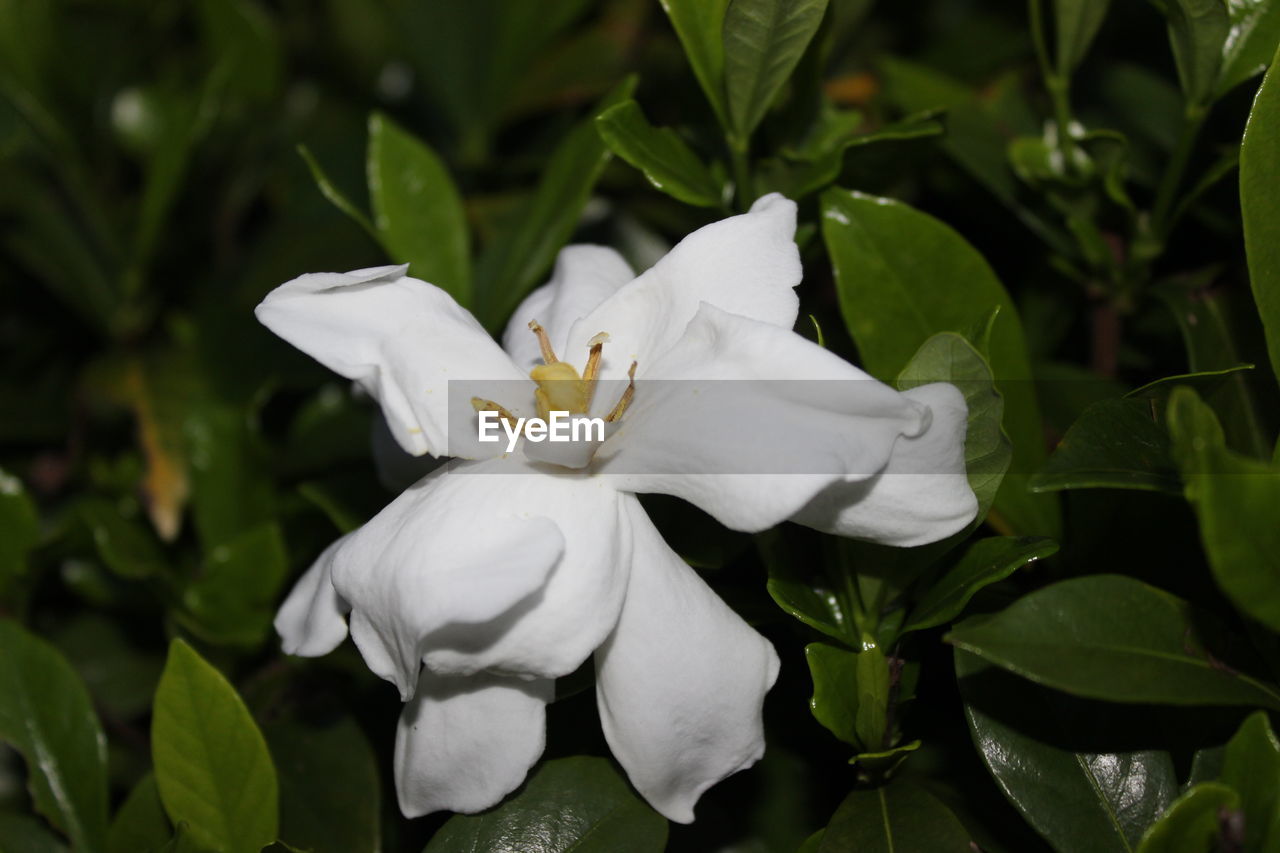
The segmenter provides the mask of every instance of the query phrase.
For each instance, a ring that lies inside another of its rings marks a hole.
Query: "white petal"
[[[528,327],[529,322],[535,320],[543,326],[558,356],[579,365],[585,360],[587,352],[569,352],[566,347],[569,332],[574,322],[588,314],[622,286],[634,279],[634,273],[623,257],[611,248],[594,245],[580,244],[565,247],[560,252],[550,281],[530,294],[515,311],[506,328],[503,338],[503,347],[520,369],[527,372],[542,361],[538,342]]]
[[[604,482],[580,475],[547,473],[518,456],[481,462],[451,464],[410,488],[349,539],[334,557],[334,585],[352,605],[351,634],[371,669],[410,695],[421,661],[439,674],[468,674],[484,670],[552,678],[571,673],[591,654],[615,624],[626,582],[629,532],[618,520],[620,496]]]
[[[610,343],[605,345],[602,375],[609,377],[623,376],[632,361],[639,361],[638,375],[645,376],[655,357],[667,351],[681,335],[703,301],[726,311],[789,329],[795,324],[799,301],[793,289],[802,278],[798,250],[794,242],[796,203],[774,193],[757,200],[750,212],[707,225],[684,238],[668,255],[573,326],[566,349],[569,360],[578,365],[576,353],[585,352],[586,342],[599,331],[610,334]]]
[[[274,622],[275,629],[281,637],[283,650],[288,654],[309,657],[322,656],[332,651],[346,638],[348,631],[345,617],[351,608],[333,587],[331,576],[333,557],[347,537],[343,536],[328,546],[294,586],[278,612]]]
[[[792,519],[826,532],[902,547],[922,545],[948,537],[971,523],[977,511],[977,500],[967,480],[964,449],[967,426],[967,406],[961,393],[953,384],[937,383],[906,390],[905,396],[931,407],[932,423],[923,435],[899,438],[884,472],[869,481],[854,483],[835,483],[817,496]]]
[[[531,766],[539,759],[545,744],[545,706],[554,696],[554,681],[546,680],[529,681],[484,674],[467,677],[442,677],[423,670],[413,699],[405,705],[398,725],[395,752],[395,774],[399,807],[407,819],[442,810],[474,814],[494,805],[521,784]]]
[[[623,491],[668,493],[694,503],[728,527],[758,532],[789,518],[832,482],[871,478],[883,469],[899,436],[921,432],[929,420],[929,409],[883,384],[829,352],[784,328],[730,314],[705,303],[680,340],[652,366],[651,377],[638,382],[634,399],[617,433],[597,452],[596,469]]]
[[[467,311],[438,287],[404,276],[405,266],[361,270],[346,274],[328,273],[304,275],[273,290],[256,309],[257,318],[272,331],[334,371],[357,382],[379,401],[396,441],[411,454],[455,455],[483,452],[468,444],[468,450],[450,454],[449,433],[450,396],[464,403],[454,409],[455,418],[465,418],[470,430],[459,428],[460,437],[474,439],[474,415],[467,404],[471,395],[488,396],[480,389],[451,388],[448,380],[524,382],[525,376]]]
[[[694,805],[703,791],[722,779],[755,763],[764,753],[762,702],[778,673],[778,659],[770,643],[747,625],[667,546],[637,503],[631,504],[635,532],[634,563],[626,600],[617,628],[596,656],[597,696],[604,733],[612,751],[639,792],[661,813],[678,823],[692,822]]]
[[[551,678],[567,675],[579,667],[614,628],[625,594],[630,564],[631,530],[623,510],[624,497],[602,479],[567,471],[561,472],[514,458],[505,461],[514,473],[455,474],[455,479],[466,479],[485,496],[488,506],[507,505],[531,516],[541,516],[553,521],[563,535],[564,553],[545,585],[526,607],[516,609],[500,626],[503,630],[475,630],[473,626],[457,626],[438,631],[424,657],[426,666],[438,672],[463,674],[483,670]],[[500,470],[497,460],[466,469],[470,471]],[[476,537],[489,535],[483,520],[469,528]]]

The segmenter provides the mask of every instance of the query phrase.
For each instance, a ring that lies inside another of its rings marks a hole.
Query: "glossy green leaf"
[[[1217,83],[1223,59],[1223,49],[1232,25],[1225,0],[1167,0],[1164,9],[1168,24],[1170,40],[1182,90],[1189,104],[1203,107],[1210,102]]]
[[[231,683],[182,640],[172,641],[168,661],[156,694],[151,733],[152,750],[157,786],[167,814],[175,825],[186,823],[194,843],[229,853],[256,853],[277,837],[278,795],[276,772],[264,738]]]
[[[1280,709],[1280,689],[1223,664],[1205,645],[1204,618],[1184,600],[1131,578],[1117,575],[1095,575],[1060,582],[1027,595],[1003,611],[987,619],[960,625],[945,638],[953,645],[1036,682],[1085,697],[1121,702],[1144,702],[1177,705],[1251,705]]]
[[[1035,491],[1092,488],[1136,489],[1181,494],[1181,482],[1172,459],[1168,435],[1156,420],[1153,403],[1149,400],[1121,398],[1102,401],[1087,408],[1070,428],[1042,469],[1031,478],[1029,485]]]
[[[1221,425],[1212,410],[1190,389],[1176,389],[1170,398],[1167,415],[1176,460],[1186,483],[1186,494],[1197,512],[1203,544],[1217,582],[1237,608],[1280,632],[1280,527],[1274,523],[1275,506],[1280,505],[1280,468],[1227,450]]]
[[[722,125],[728,126],[728,113],[725,105],[724,74],[725,61],[723,35],[726,12],[730,0],[661,0],[663,8],[671,21],[695,75]]]
[[[881,750],[887,746],[891,733],[888,728],[888,710],[891,688],[889,663],[882,649],[870,642],[864,642],[854,661],[856,680],[857,705],[855,715],[855,732],[859,743],[865,749],[873,752]]]
[[[28,787],[37,810],[72,841],[77,850],[93,853],[104,849],[107,827],[106,741],[84,684],[67,661],[48,643],[9,620],[0,621],[0,737],[25,757],[28,770]]]
[[[489,328],[497,328],[550,267],[556,255],[572,235],[589,196],[611,155],[595,127],[594,116],[632,96],[636,79],[628,78],[603,99],[590,116],[579,123],[565,136],[550,157],[531,198],[513,215],[511,225],[497,236],[481,255],[476,268],[474,301],[477,315]]]
[[[1275,190],[1280,184],[1280,72],[1273,64],[1256,96],[1245,131],[1240,157],[1240,195],[1250,279],[1254,297],[1266,334],[1268,352],[1273,370],[1280,377],[1280,199]],[[1276,11],[1272,16],[1280,15],[1280,3],[1273,2],[1269,5]]]
[[[641,171],[655,188],[687,204],[709,207],[719,206],[722,201],[722,187],[705,165],[673,129],[656,128],[650,124],[637,103],[630,99],[602,112],[596,119],[596,127],[608,147],[623,160]]]
[[[374,112],[368,120],[369,142],[367,160],[367,177],[374,224],[383,246],[397,263],[409,263],[409,274],[442,288],[464,307],[469,305],[471,296],[469,235],[460,195],[445,165],[431,148],[396,124],[383,113]]]
[[[497,807],[478,815],[459,815],[450,819],[435,835],[423,853],[453,853],[506,850],[530,853],[657,853],[666,847],[667,822],[636,796],[611,763],[601,758],[579,756],[548,761],[536,768],[522,788]]]
[[[1241,83],[1259,73],[1271,62],[1280,42],[1280,4],[1272,0],[1227,0],[1230,17],[1230,30],[1224,45],[1224,53],[1216,93],[1219,98]]]
[[[25,571],[26,554],[40,540],[39,520],[33,503],[22,482],[16,477],[0,469],[0,539],[0,593],[11,580]]]
[[[730,125],[738,140],[743,143],[749,138],[792,73],[818,29],[826,10],[827,0],[730,0],[724,19],[723,31],[724,51],[724,81]]]
[[[66,853],[67,847],[44,823],[34,816],[5,812],[0,812],[0,849],[7,853]]]
[[[1054,0],[1056,39],[1057,43],[1056,62],[1059,74],[1067,76],[1072,73],[1084,57],[1107,13],[1110,0]]]
[[[119,507],[106,500],[90,499],[80,506],[80,515],[91,534],[99,556],[111,570],[122,577],[136,579],[162,575],[167,572],[167,563],[153,534],[137,518],[124,518]]]
[[[253,645],[262,641],[269,628],[280,589],[288,570],[284,542],[278,525],[270,523],[252,529],[208,552],[201,576],[187,586],[183,594],[184,624],[210,642]]]
[[[1267,715],[1260,711],[1251,715],[1226,745],[1219,781],[1239,793],[1244,814],[1245,851],[1274,851],[1280,843],[1280,824],[1275,817],[1280,814],[1280,742],[1271,728]]]
[[[266,728],[266,737],[279,775],[280,789],[280,836],[299,849],[320,853],[377,853],[381,848],[380,817],[380,778],[376,760],[359,727],[351,719],[344,718],[333,724],[322,727],[300,724],[277,724]]]
[[[1168,751],[1144,750],[1110,753],[1076,751],[1060,744],[1073,731],[1092,731],[1102,720],[1080,715],[1079,702],[996,669],[979,657],[957,650],[955,665],[970,731],[982,759],[1005,796],[1058,853],[1130,853],[1148,827],[1162,814],[1177,794],[1178,786],[1173,760]]]
[[[1006,578],[1021,567],[1056,553],[1059,545],[1051,539],[1030,537],[992,537],[975,541],[956,564],[926,590],[912,610],[902,632],[921,630],[945,624],[956,618],[976,593],[983,588]]]
[[[815,719],[840,740],[858,746],[855,725],[858,706],[857,677],[857,654],[826,642],[810,643],[804,649],[814,689],[809,708]]]
[[[878,378],[896,374],[930,335],[942,331],[964,332],[986,320],[994,307],[1001,310],[991,335],[989,362],[1004,400],[1004,426],[1014,445],[1012,473],[1006,476],[994,506],[1015,533],[1056,535],[1058,524],[1056,504],[1025,493],[1026,473],[1038,468],[1044,457],[1042,429],[1023,332],[1015,306],[985,260],[963,237],[941,222],[900,202],[833,188],[822,195],[822,231],[833,262],[842,312],[867,370]]]
[[[168,842],[172,834],[172,829],[161,802],[154,775],[148,772],[135,786],[117,812],[110,826],[107,848],[108,853],[135,853],[157,850]]]
[[[827,827],[817,848],[818,853],[897,853],[901,851],[928,851],[932,853],[972,853],[971,835],[949,809],[930,793],[906,780],[899,778],[880,788],[854,791],[839,806]]]
[[[1137,853],[1213,853],[1222,834],[1222,823],[1225,813],[1240,808],[1240,799],[1237,793],[1225,785],[1209,782],[1194,786],[1175,801],[1163,818],[1146,833],[1137,848]]]
[[[779,607],[803,623],[850,646],[857,644],[857,633],[846,590],[838,589],[827,577],[803,572],[781,538],[781,532],[775,529],[756,535],[757,544],[768,571],[767,590]]]

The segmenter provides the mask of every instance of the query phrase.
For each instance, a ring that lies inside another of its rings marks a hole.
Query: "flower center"
[[[588,340],[589,353],[585,368],[581,376],[573,365],[558,359],[545,330],[537,321],[529,322],[529,328],[537,337],[543,361],[530,372],[530,377],[536,384],[535,399],[539,417],[548,421],[553,411],[566,412],[572,415],[584,415],[589,413],[597,384],[603,347],[610,337],[604,331]],[[633,360],[628,371],[629,383],[612,410],[604,418],[605,422],[615,422],[621,419],[634,398],[635,389],[634,378],[638,363]],[[517,420],[507,409],[492,401],[473,396],[471,402],[476,411],[493,411],[514,425]]]

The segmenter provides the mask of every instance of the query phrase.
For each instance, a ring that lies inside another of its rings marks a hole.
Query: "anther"
[[[599,366],[602,355],[603,346],[609,339],[609,334],[601,332],[591,338],[588,342],[590,348],[589,355],[582,378],[585,385],[586,408],[589,412],[595,389],[595,381],[599,371]]]
[[[472,397],[470,402],[477,413],[485,411],[490,411],[498,413],[500,419],[509,422],[513,427],[517,420],[511,413],[498,403],[478,397]]]
[[[527,326],[537,337],[541,352],[544,364],[549,365],[557,363],[558,361],[550,342],[546,332],[536,320],[531,320]]]
[[[613,410],[605,417],[605,422],[614,422],[620,419],[626,411],[631,403],[635,393],[635,375],[638,362],[633,361],[628,371],[629,383]]]

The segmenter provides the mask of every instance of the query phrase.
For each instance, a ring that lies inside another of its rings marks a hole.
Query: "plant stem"
[[[1197,105],[1189,105],[1186,110],[1180,135],[1177,144],[1160,182],[1153,208],[1152,219],[1153,230],[1162,240],[1167,236],[1166,229],[1178,190],[1181,184],[1195,146],[1199,132],[1205,120],[1207,112],[1205,108]]]
[[[730,153],[735,187],[735,198],[740,212],[745,212],[754,199],[747,198],[750,192],[750,172],[748,152],[748,140],[742,140],[733,135],[728,135],[727,140]]]

